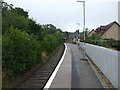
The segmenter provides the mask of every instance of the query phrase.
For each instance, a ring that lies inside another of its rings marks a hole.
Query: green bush
[[[76,41],[72,41],[73,44],[76,44]]]
[[[9,77],[13,77],[21,73],[22,72],[23,72],[30,68],[35,64],[38,62],[40,62],[41,58],[41,48],[40,50],[41,46],[40,43],[35,39],[33,35],[30,35],[25,32],[21,32],[20,30],[16,29],[15,29],[11,27],[12,28],[7,29],[5,35],[4,33],[2,40],[3,38],[3,44],[2,42],[3,50],[3,68],[7,68],[6,69],[9,73],[8,72],[9,76]]]
[[[55,26],[51,24],[43,25],[37,24],[35,20],[32,18],[31,20],[28,15],[28,12],[24,11],[24,9],[20,8],[12,8],[14,7],[9,8],[9,5],[3,5],[2,8],[2,22],[3,20],[2,29],[2,42],[3,40],[2,47],[2,59],[3,73],[6,73],[2,76],[9,79],[10,79],[10,81],[15,79],[19,75],[29,70],[36,64],[41,62],[41,61],[45,60],[47,56],[48,56],[53,52],[55,48],[59,46],[62,42],[61,36],[62,32],[61,30],[56,28]],[[6,74],[7,73],[7,76]]]
[[[91,40],[100,40],[100,38],[101,38],[98,34],[94,33],[88,38]]]
[[[44,48],[44,49],[47,53],[48,54],[52,52],[59,44],[60,46],[61,41],[61,37],[60,33],[55,33],[53,34],[49,34],[45,36],[43,41],[42,45]]]

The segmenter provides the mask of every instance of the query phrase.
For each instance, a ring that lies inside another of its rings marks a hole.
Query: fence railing
[[[84,42],[91,44],[101,46],[108,48],[115,49],[115,50],[119,50],[120,52],[120,41],[112,40],[87,40]]]

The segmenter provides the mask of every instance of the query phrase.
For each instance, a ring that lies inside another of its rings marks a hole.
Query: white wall
[[[102,47],[94,45],[89,44],[85,44],[86,49],[86,53],[93,61],[104,74],[109,80],[113,85],[115,88],[118,88],[118,51],[110,49],[109,49]],[[83,49],[83,43],[80,43],[80,45]]]

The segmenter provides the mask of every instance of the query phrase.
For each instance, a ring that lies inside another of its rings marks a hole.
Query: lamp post
[[[79,28],[77,29],[81,29],[80,28],[80,23],[76,23],[78,26],[79,24]]]
[[[80,23],[75,23],[79,26],[78,29],[80,32]],[[78,37],[80,36],[79,34]]]
[[[79,45],[80,39],[79,40],[80,34],[78,32],[77,42],[78,40],[77,44]],[[80,32],[80,23],[76,23],[78,25],[79,25],[78,29]]]
[[[80,60],[88,60],[86,58],[85,51],[86,53],[85,46],[85,39],[86,41],[85,32],[85,1],[76,1],[79,2],[83,3],[83,15],[84,19],[83,17],[84,24],[83,28],[84,36],[84,49],[83,47],[84,51],[84,54],[82,59]]]

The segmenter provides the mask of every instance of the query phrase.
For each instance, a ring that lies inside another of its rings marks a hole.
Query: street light
[[[80,34],[78,32],[77,42],[78,40],[77,44],[79,45],[80,39],[79,41]],[[76,23],[78,25],[79,25],[78,29],[80,32],[80,23]]]
[[[80,32],[80,23],[75,23],[79,26],[78,29]]]
[[[80,28],[80,23],[76,23],[78,26],[79,24],[78,31]]]
[[[85,39],[86,41],[85,32],[85,1],[76,1],[79,2],[83,3],[83,12],[84,20],[83,18],[84,24],[83,28],[84,34],[84,49],[83,47],[84,51],[84,54],[82,59],[80,60],[88,60],[86,58],[85,51],[86,53],[85,46]]]

